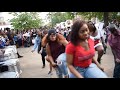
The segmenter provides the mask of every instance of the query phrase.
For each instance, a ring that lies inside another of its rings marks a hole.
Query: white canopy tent
[[[13,26],[11,25],[2,25],[1,24],[0,29],[4,30],[4,28],[8,28],[13,29]]]

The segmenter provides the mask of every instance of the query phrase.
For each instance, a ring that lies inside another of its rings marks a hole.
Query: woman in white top
[[[94,41],[95,45],[94,46],[95,50],[98,51],[98,58],[97,59],[100,64],[101,62],[101,57],[103,56],[104,52],[104,46],[106,46],[103,38],[103,35],[100,29],[97,29],[93,23],[92,22],[88,22],[88,24],[90,31],[91,37]]]

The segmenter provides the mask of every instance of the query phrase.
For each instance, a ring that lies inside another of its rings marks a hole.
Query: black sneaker
[[[44,64],[42,68],[45,68],[45,66]]]
[[[50,71],[49,70],[48,75],[52,75],[52,71]]]

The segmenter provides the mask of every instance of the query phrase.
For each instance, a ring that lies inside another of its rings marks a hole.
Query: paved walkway
[[[39,54],[37,54],[37,52],[32,53],[32,51],[31,53],[32,47],[28,47],[30,48],[19,48],[18,51],[20,54],[24,56],[24,57],[20,59],[21,69],[22,67],[22,72],[21,77],[24,78],[51,78],[49,77],[54,78],[56,78],[56,75],[54,70],[53,69],[53,74],[54,75],[50,76],[47,74],[49,71],[49,65],[47,61],[46,62],[46,66],[43,70],[42,68],[42,64],[41,55]],[[107,49],[107,54],[105,54],[102,58],[102,64],[105,69],[106,74],[110,77],[112,77],[113,69],[114,67],[113,56],[111,52],[110,48]]]

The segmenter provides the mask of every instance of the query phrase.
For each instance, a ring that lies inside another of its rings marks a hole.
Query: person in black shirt
[[[42,63],[43,63],[43,67],[42,68],[45,68],[45,56],[48,55],[46,54],[46,47],[45,46],[44,47],[42,47],[41,42],[38,48],[40,48],[40,49],[38,49],[38,52],[41,53],[41,56],[42,56]],[[43,38],[49,32],[46,30],[43,31],[41,38]],[[41,47],[41,48],[40,47]]]
[[[32,36],[31,36],[33,40],[37,35],[37,32],[33,29]]]

